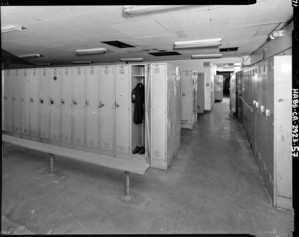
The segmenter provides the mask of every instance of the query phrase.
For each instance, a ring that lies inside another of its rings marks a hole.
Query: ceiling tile
[[[170,34],[158,23],[158,22],[153,19],[146,19],[138,21],[133,21],[116,24],[111,25],[111,27],[120,31],[132,37],[139,38],[151,37],[162,36],[166,36]]]

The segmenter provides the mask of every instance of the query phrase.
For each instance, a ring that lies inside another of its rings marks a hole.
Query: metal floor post
[[[54,164],[54,155],[53,154],[49,154],[50,160],[50,174],[52,174],[53,176],[54,170],[53,172]]]
[[[122,196],[122,199],[125,201],[130,201],[132,198],[130,194],[130,172],[126,171],[125,172],[126,179],[125,186],[125,195]]]

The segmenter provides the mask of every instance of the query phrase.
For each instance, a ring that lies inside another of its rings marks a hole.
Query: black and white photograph
[[[298,124],[299,82],[293,78],[296,70],[294,42],[299,41],[298,30],[299,24],[294,16],[298,0],[247,0],[242,3],[197,1],[199,5],[176,5],[170,4],[156,5],[94,5],[87,3],[69,5],[41,3],[24,5],[8,1],[1,3],[1,58],[2,148],[1,235],[51,235],[164,234],[222,236],[291,237],[299,236],[295,202],[295,160],[299,159]]]

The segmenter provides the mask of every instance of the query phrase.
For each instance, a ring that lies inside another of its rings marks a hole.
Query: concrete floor
[[[181,148],[178,154],[167,171],[150,168],[144,176],[131,174],[131,183],[133,201],[125,202],[120,198],[124,191],[124,173],[114,170],[90,165],[61,158],[54,161],[55,176],[49,176],[49,161],[46,154],[19,148],[7,145],[5,149],[6,156],[2,160],[2,232],[15,233],[62,234],[100,234],[139,233],[143,234],[182,233],[246,233],[262,237],[275,236],[283,237],[290,236],[293,229],[293,211],[278,209],[272,206],[246,139],[243,134],[241,126],[235,118],[229,114],[229,101],[226,97],[222,103],[215,103],[212,112],[199,116],[197,123],[194,130],[182,129]]]

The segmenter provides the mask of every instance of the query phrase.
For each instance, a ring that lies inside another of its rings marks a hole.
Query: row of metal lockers
[[[292,163],[291,148],[292,144],[291,140],[292,136],[292,119],[291,115],[292,111],[291,105],[292,85],[292,60],[291,56],[275,56],[236,73],[236,94],[236,113],[243,126],[246,133],[254,155],[266,186],[275,206],[292,209]]]
[[[161,168],[167,168],[167,149],[168,139],[180,140],[180,133],[175,134],[178,138],[174,138],[174,134],[168,131],[168,123],[172,128],[179,126],[180,120],[168,119],[168,108],[169,104],[180,109],[180,104],[168,103],[170,90],[175,91],[180,85],[178,70],[175,66],[163,63],[150,64],[90,66],[82,67],[68,67],[21,69],[4,70],[4,131],[12,135],[44,142],[103,154],[119,158],[148,162],[147,157],[159,160],[163,164]],[[134,113],[135,105],[132,101],[132,91],[138,84],[144,86],[144,98],[142,123],[138,124],[134,123]],[[146,149],[144,154],[131,154],[136,146],[142,146]],[[177,148],[180,143],[176,142]]]

